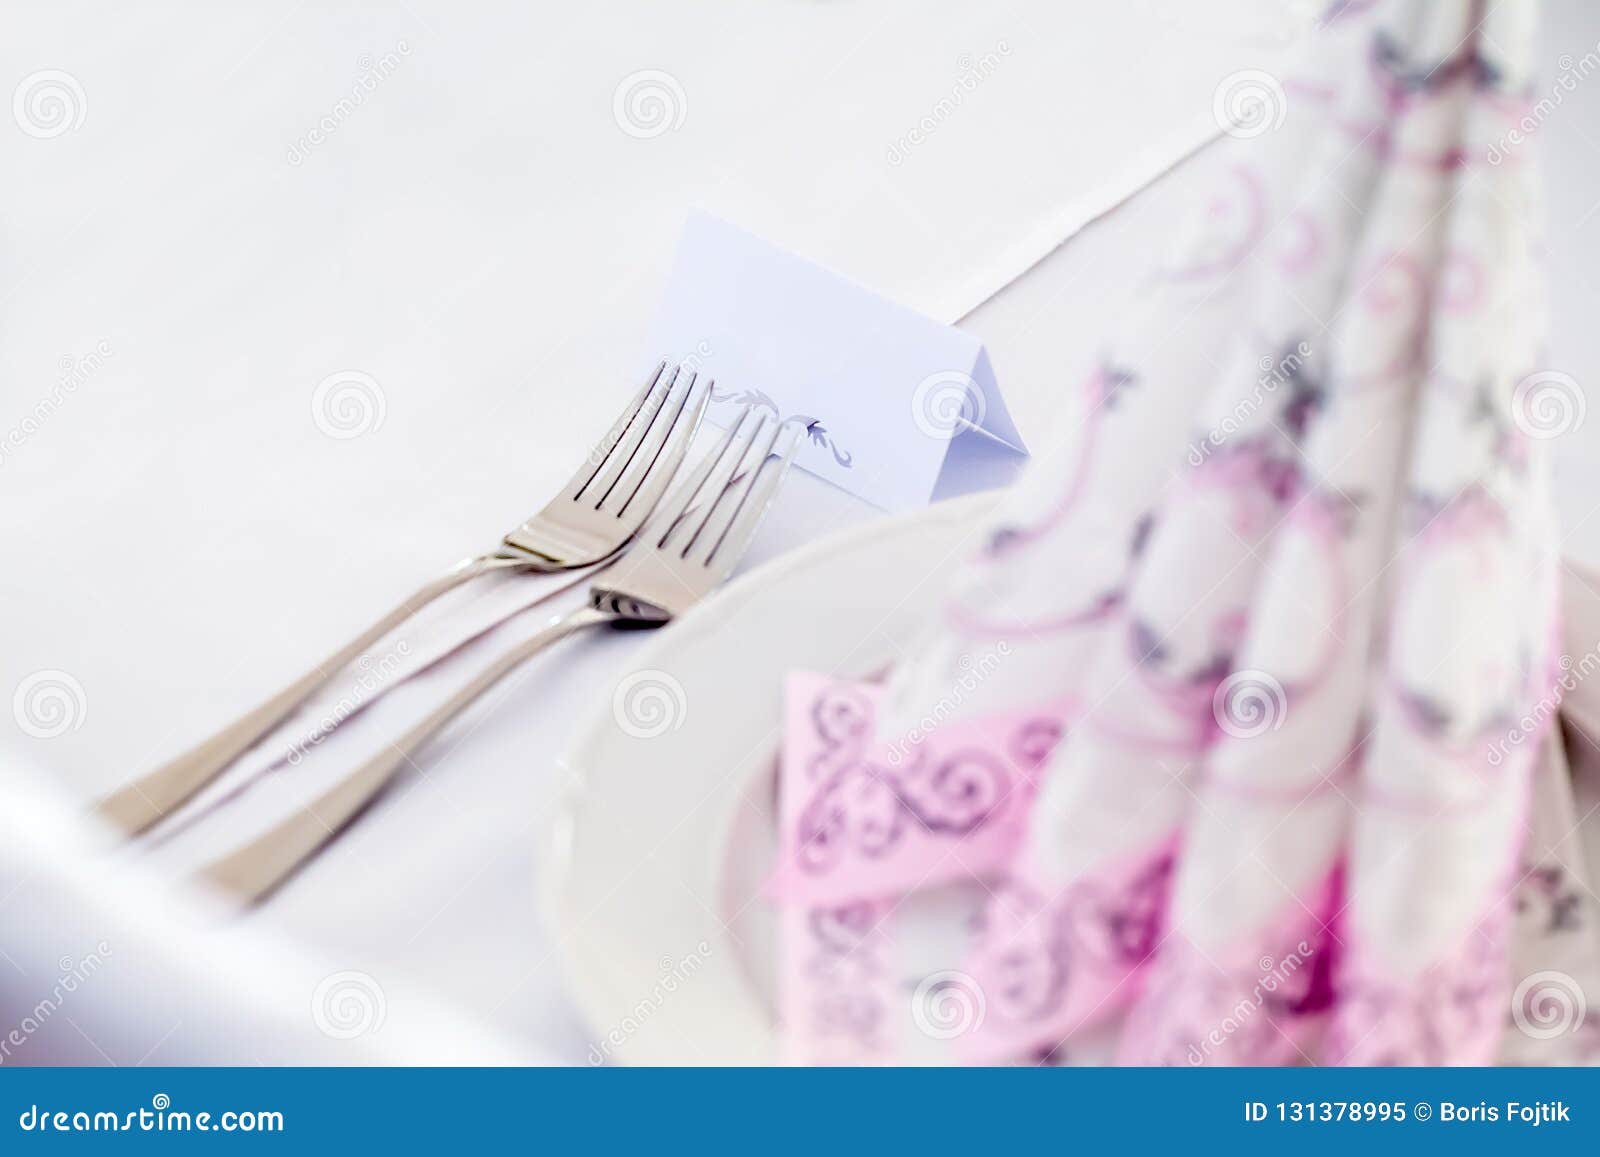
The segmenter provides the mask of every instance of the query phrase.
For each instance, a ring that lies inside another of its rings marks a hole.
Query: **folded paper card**
[[[685,225],[661,306],[640,359],[651,364],[663,356],[681,360],[717,383],[710,419],[724,426],[740,406],[754,402],[786,420],[803,421],[810,432],[796,464],[886,511],[909,510],[941,497],[1004,485],[1027,454],[1003,401],[982,342],[952,326],[945,326],[702,212],[694,212]]]

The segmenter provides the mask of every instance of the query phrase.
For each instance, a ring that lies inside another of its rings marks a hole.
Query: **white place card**
[[[664,358],[679,360],[716,383],[709,420],[726,426],[744,404],[754,403],[808,428],[796,465],[887,511],[905,511],[956,494],[1005,484],[1027,454],[1002,398],[982,342],[954,327],[943,325],[705,213],[690,215],[676,253],[663,299],[640,358],[647,367]]]

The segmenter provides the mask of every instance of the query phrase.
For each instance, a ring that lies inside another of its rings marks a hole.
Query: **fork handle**
[[[468,560],[422,587],[353,640],[286,688],[195,747],[110,794],[94,807],[98,817],[130,836],[147,829],[214,779],[222,770],[249,749],[363,651],[441,595],[504,563],[489,554]]]
[[[612,620],[614,616],[589,606],[573,611],[503,655],[393,743],[307,805],[250,842],[202,870],[201,878],[245,904],[254,902],[276,888],[363,811],[428,741],[464,710],[524,662],[576,631]]]

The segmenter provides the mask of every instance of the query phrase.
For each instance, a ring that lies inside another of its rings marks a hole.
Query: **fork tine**
[[[570,481],[564,496],[575,501],[594,491],[597,481],[617,456],[619,445],[627,438],[635,447],[651,423],[662,402],[670,392],[678,374],[676,367],[657,398],[657,389],[668,364],[663,360],[645,385],[635,395],[601,444],[597,446]]]
[[[755,422],[740,442],[736,454],[731,454],[725,475],[715,489],[709,489],[702,507],[703,513],[687,540],[673,546],[681,559],[696,562],[704,561],[720,537],[722,529],[735,513],[760,463],[764,460],[765,449],[758,453],[756,448],[768,426],[766,413],[757,413]],[[775,418],[772,428],[774,435],[778,429]],[[769,448],[772,440],[768,436],[765,443]]]
[[[635,525],[641,524],[652,514],[680,468],[691,445],[710,400],[715,381],[709,380],[696,396],[696,377],[692,376],[672,423],[663,431],[660,443],[653,449],[651,463],[638,477],[631,494],[626,496],[616,514]]]
[[[739,560],[757,529],[802,441],[799,424],[775,422],[774,428],[758,458],[746,465],[748,479],[717,534],[703,555],[704,565],[719,575],[727,574]]]
[[[702,461],[695,473],[669,500],[661,532],[654,543],[657,549],[686,549],[684,544],[691,541],[723,493],[745,454],[752,436],[747,430],[760,428],[761,416],[753,404],[747,404],[740,411],[717,448]]]
[[[596,509],[621,518],[640,487],[651,474],[663,449],[667,444],[694,394],[697,374],[690,371],[685,382],[677,382],[666,392],[657,411],[642,437],[627,458],[618,455],[620,467],[603,491],[593,488],[590,495],[598,494]],[[681,365],[677,376],[683,375]]]

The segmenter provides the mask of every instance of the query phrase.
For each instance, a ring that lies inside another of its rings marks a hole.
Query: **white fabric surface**
[[[82,801],[167,757],[259,700],[450,561],[480,548],[541,503],[627,394],[615,371],[631,359],[686,205],[697,202],[938,317],[953,318],[1211,130],[1211,92],[1225,73],[1256,63],[1284,28],[1265,2],[1221,7],[1071,5],[616,5],[474,15],[442,3],[309,10],[285,2],[213,8],[195,3],[131,12],[106,4],[30,4],[0,47],[0,77],[64,68],[82,82],[88,110],[82,126],[51,141],[0,133],[9,182],[0,200],[5,269],[0,378],[19,417],[48,391],[63,358],[110,350],[64,405],[0,463],[0,531],[13,546],[0,582],[0,687],[12,690],[37,670],[68,672],[84,690],[77,728],[49,740],[6,729],[7,823],[43,833],[11,777],[22,763],[42,768],[61,793]],[[0,965],[7,1016],[38,1001],[41,961],[121,943],[98,1002],[66,1009],[114,1060],[299,1059],[583,1059],[586,1035],[562,995],[552,940],[532,911],[532,836],[560,775],[554,760],[634,639],[610,635],[567,648],[562,663],[536,665],[467,715],[408,780],[264,910],[205,938],[149,923],[181,901],[141,889],[127,854],[85,858],[64,839],[8,843],[0,885],[0,944],[22,969]],[[1183,191],[1168,181],[1047,258],[966,322],[987,343],[1024,436],[1051,416],[1060,378],[1131,294],[1136,250],[1155,244]],[[386,1027],[351,1043],[306,1030],[316,980],[350,969],[370,975],[386,993]],[[868,515],[836,491],[796,476],[751,560]],[[682,126],[652,139],[630,138],[612,118],[617,82],[645,68],[672,72],[687,96]],[[328,438],[312,419],[313,390],[329,373],[369,373],[384,395],[383,425],[356,439]],[[951,91],[963,52],[980,58],[1004,38],[1015,51],[898,166],[883,151]],[[399,66],[297,166],[286,150],[353,88],[362,54],[381,59],[406,40]],[[392,726],[449,683],[442,669],[371,708],[362,725]],[[33,1038],[31,1059],[85,1059],[80,1034],[57,1019]],[[295,770],[349,766],[354,735],[328,741]],[[1593,19],[1570,6],[1550,35],[1593,45]],[[533,625],[523,621],[459,655],[462,673]],[[135,996],[187,1025],[162,1045],[164,1025],[127,1017]],[[285,803],[312,778],[280,775],[250,796]],[[195,997],[187,961],[205,961],[225,992]],[[214,818],[249,831],[267,812],[259,803]],[[112,878],[125,878],[108,910],[87,903]],[[228,1005],[260,1012],[248,1025],[228,1025]],[[1561,188],[1596,190],[1589,169]]]
[[[285,941],[270,928],[229,926],[209,907],[173,904],[150,871],[134,865],[108,871],[75,810],[65,807],[57,793],[39,790],[13,768],[5,778],[5,808],[0,809],[0,879],[3,883],[5,934],[0,963],[0,1064],[166,1065],[179,1064],[530,1064],[552,1058],[535,1044],[500,1033],[421,984],[387,972],[380,978],[351,969],[330,967],[328,960]]]

